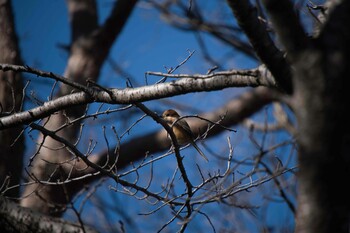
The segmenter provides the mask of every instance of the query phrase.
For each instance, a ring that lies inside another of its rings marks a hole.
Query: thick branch
[[[138,0],[117,0],[110,15],[105,22],[100,28],[97,33],[96,37],[98,44],[98,48],[105,50],[107,54],[110,48],[117,37],[119,36],[126,24],[128,19],[132,13]]]
[[[308,45],[309,41],[303,29],[295,12],[294,11],[292,3],[288,0],[263,0],[264,4],[270,16],[275,30],[285,48],[287,52],[288,57],[293,61],[299,57],[295,57],[299,52],[304,50]]]
[[[71,26],[71,34],[72,38],[71,41],[73,42],[82,37],[82,36],[86,36],[96,29],[98,25],[98,21],[96,9],[96,0],[83,0],[85,1],[77,0],[68,0],[67,3],[69,15]]]
[[[349,44],[350,38],[350,32],[347,24],[343,24],[350,21],[350,14],[345,13],[348,12],[350,7],[348,1],[334,1],[330,1],[331,5],[328,13],[329,13],[328,19],[325,23],[320,33],[319,40],[321,40],[321,43],[327,45],[327,47],[334,49],[341,50],[345,48],[348,49],[350,48]],[[348,61],[345,58],[344,61]]]
[[[233,0],[227,0],[227,1],[233,12],[240,26],[246,34],[256,53],[260,59],[267,67],[275,78],[277,83],[277,86],[282,89],[286,92],[291,93],[293,89],[291,80],[291,70],[289,65],[286,61],[282,52],[277,48],[272,40],[269,35],[266,27],[258,18],[257,12],[255,8],[251,5],[249,1]]]
[[[273,86],[272,80],[269,80],[269,74],[266,69],[261,68],[243,71],[232,71],[214,74],[200,76],[200,78],[188,75],[188,78],[184,78],[175,81],[136,88],[127,88],[122,90],[116,89],[112,89],[108,92],[103,90],[91,89],[90,94],[83,92],[70,94],[45,103],[41,106],[23,112],[0,118],[0,130],[22,124],[27,124],[34,121],[51,115],[52,113],[75,106],[82,105],[94,102],[102,102],[114,104],[129,104],[157,99],[194,92],[198,92],[219,90],[231,87],[264,86]]]
[[[24,136],[21,135],[22,127],[21,126],[6,130],[0,131],[0,184],[3,184],[6,178],[9,186],[19,183],[21,176],[24,147]],[[0,63],[22,64],[18,44],[17,37],[15,32],[14,19],[12,12],[11,0],[7,1],[0,1]],[[5,112],[15,113],[21,110],[23,98],[23,85],[21,73],[11,72],[0,72],[0,115]],[[19,193],[19,189],[14,189],[6,195],[14,197],[18,197]]]
[[[131,187],[130,184],[124,183],[115,177],[111,173],[107,173],[101,168],[107,165],[114,166],[117,159],[117,169],[119,170],[137,161],[145,158],[146,154],[152,154],[167,150],[171,147],[171,142],[168,137],[166,130],[160,128],[160,130],[138,137],[132,139],[128,142],[121,144],[116,155],[115,150],[105,151],[98,155],[89,157],[89,161],[82,155],[81,157],[77,151],[76,155],[82,158],[75,166],[78,169],[72,174],[72,178],[77,177],[81,177],[87,174],[86,178],[77,180],[71,185],[67,184],[66,188],[72,196],[88,183],[92,182],[101,177],[100,175],[109,176],[127,187]],[[212,112],[201,114],[201,118],[204,118],[212,122],[220,121],[221,126],[231,127],[241,122],[245,119],[258,111],[264,106],[279,98],[279,94],[266,88],[261,87],[245,93],[237,99],[231,101],[224,106]],[[213,137],[225,131],[225,127],[214,126],[208,133],[208,121],[201,120],[198,118],[187,118],[186,120],[191,126],[194,135],[202,135],[207,133],[206,138]],[[101,171],[101,174],[92,176],[96,171]],[[70,167],[67,167],[67,174],[70,170]],[[59,136],[53,135],[57,140]],[[146,193],[147,190],[142,191]],[[86,164],[89,166],[87,169]],[[66,145],[70,144],[66,142]]]
[[[79,232],[92,233],[97,231],[89,227],[84,225],[84,229],[78,224],[73,223],[65,221],[60,218],[55,218],[46,216],[26,208],[21,207],[10,201],[0,196],[0,231],[3,232],[25,233],[30,232],[43,232],[41,233],[50,232]]]
[[[106,24],[96,28],[96,19],[97,11],[95,1],[79,1],[71,0],[68,4],[72,4],[69,8],[73,20],[72,29],[74,38],[72,39],[71,52],[66,69],[63,76],[68,78],[76,83],[85,84],[87,79],[97,82],[101,68],[108,54],[113,43],[121,31],[134,7],[133,1],[120,0],[115,5]],[[58,106],[51,106],[51,113],[62,109],[66,110],[53,115],[45,115],[50,116],[45,124],[45,128],[49,130],[55,130],[60,127],[69,120],[74,120],[83,115],[87,107],[84,105],[94,100],[91,96],[86,94],[80,95],[84,100],[79,99],[74,96],[72,105],[65,101],[63,97],[72,93],[76,89],[69,85],[62,85],[57,96],[62,98],[59,105],[65,107],[54,110]],[[46,138],[42,135],[39,135],[38,144],[43,144],[40,153],[34,161],[31,171],[40,181],[51,175],[51,169],[55,169],[54,163],[63,161],[71,157],[68,151],[61,149],[53,151],[50,148],[56,148],[60,144],[50,137]],[[32,195],[22,200],[22,205],[48,213],[57,213],[54,209],[47,205],[46,201],[57,203],[63,200],[64,193],[61,190],[54,187],[46,187],[40,191],[40,197],[36,194]],[[79,124],[73,124],[60,130],[59,135],[68,141],[74,141],[78,138]],[[41,184],[36,185],[27,186],[23,195],[28,195],[33,193]],[[83,19],[88,19],[91,15],[91,18],[86,25]],[[121,22],[118,24],[108,22],[116,21]],[[49,161],[52,163],[47,163],[42,161]],[[80,27],[84,28],[81,30],[77,29]],[[78,18],[80,16],[84,17],[82,19]]]

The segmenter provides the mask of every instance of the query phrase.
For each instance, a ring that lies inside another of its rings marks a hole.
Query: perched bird
[[[208,163],[208,159],[204,154],[199,148],[194,141],[194,137],[191,129],[185,119],[180,119],[179,121],[180,116],[175,110],[171,109],[170,109],[163,112],[162,117],[168,124],[172,129],[179,145],[183,146],[184,145],[191,144]]]

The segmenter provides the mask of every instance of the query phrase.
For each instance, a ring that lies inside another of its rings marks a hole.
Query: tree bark
[[[3,188],[15,185],[19,183],[22,175],[23,164],[23,155],[25,146],[24,137],[21,133],[23,126],[19,126],[9,129],[0,131],[0,186],[4,184]],[[11,6],[11,1],[4,1],[0,1],[0,63],[7,63],[20,65],[22,64],[18,47],[18,43],[14,23],[14,19]],[[21,74],[16,72],[8,71],[10,72],[0,72],[0,115],[12,114],[21,110],[21,108],[23,97],[23,83]],[[19,197],[19,188],[13,188],[6,192],[5,196],[15,197]]]
[[[54,232],[69,233],[73,232],[86,233],[93,233],[97,232],[97,231],[87,226],[82,226],[82,225],[65,221],[59,218],[50,217],[45,215],[40,214],[40,213],[20,206],[0,196],[0,232],[13,233],[26,233],[31,232],[50,233]]]
[[[68,9],[72,24],[72,41],[71,50],[64,76],[80,84],[85,84],[88,79],[96,83],[99,76],[101,67],[107,56],[113,43],[122,30],[133,10],[136,4],[137,0],[121,0],[116,2],[110,15],[102,26],[97,27],[97,13],[96,4],[94,0],[84,1],[68,0]],[[40,152],[34,159],[33,164],[33,169],[31,169],[32,179],[36,180],[61,180],[67,178],[67,174],[62,171],[56,171],[57,163],[70,159],[72,155],[66,147],[62,147],[61,143],[49,137],[41,135],[38,141]],[[51,186],[44,186],[38,183],[26,187],[23,195],[26,197],[21,202],[22,206],[28,207],[55,216],[60,216],[62,213],[62,208],[70,199],[73,195],[67,187]],[[86,107],[87,106],[83,105],[67,108],[53,115],[44,120],[46,129],[54,131],[62,127],[57,133],[58,136],[62,137],[71,142],[76,142],[80,127],[79,121],[72,125],[70,122],[84,114]],[[62,84],[57,97],[63,96],[75,91],[72,87]]]
[[[300,194],[297,199],[299,203],[297,225],[297,232],[349,232],[350,202],[350,189],[342,182],[350,176],[350,126],[348,118],[348,109],[350,105],[350,99],[347,93],[350,85],[349,75],[350,71],[350,37],[348,28],[350,5],[349,1],[344,1],[331,12],[327,21],[315,42],[315,47],[306,51],[301,56],[296,65],[295,83],[297,91],[295,97],[295,107],[300,128],[299,147],[300,168],[299,185]]]
[[[350,35],[348,26],[350,7],[350,1],[336,1],[339,3],[332,12],[329,12],[329,16],[318,37],[311,41],[307,39],[289,1],[271,0],[265,0],[264,2],[269,13],[275,29],[288,54],[287,58],[293,65],[294,69],[293,80],[294,84],[293,107],[297,117],[299,131],[297,139],[299,147],[299,162],[300,166],[299,179],[299,188],[296,232],[301,233],[318,232],[316,233],[349,232],[350,202],[350,189],[342,182],[350,176],[350,125],[348,119],[347,110],[350,105],[350,99],[347,93],[350,83],[349,75],[350,71]]]

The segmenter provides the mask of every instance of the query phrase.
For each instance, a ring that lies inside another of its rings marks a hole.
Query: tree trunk
[[[349,1],[343,1],[331,14],[319,37],[314,42],[313,46],[302,53],[295,65],[295,83],[294,106],[298,121],[299,127],[298,141],[299,145],[299,160],[300,164],[297,227],[297,233],[315,232],[319,233],[342,232],[349,232],[350,202],[350,190],[346,182],[350,175],[350,125],[347,114],[350,103],[350,99],[347,93],[350,83],[349,75],[350,71],[349,31],[348,27],[350,7]]]
[[[9,129],[0,131],[0,186],[5,183],[6,185],[11,186],[19,184],[22,175],[24,146],[24,137],[21,133],[24,127],[21,126]],[[0,63],[5,63],[21,65],[21,61],[17,43],[17,38],[15,30],[11,5],[11,1],[0,1]],[[0,72],[0,115],[5,115],[20,111],[23,95],[23,84],[21,74],[10,71],[8,72]],[[15,197],[19,197],[19,188],[15,188],[8,190],[5,194],[6,196]]]

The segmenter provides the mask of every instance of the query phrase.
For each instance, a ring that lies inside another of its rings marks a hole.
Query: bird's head
[[[180,116],[176,111],[172,109],[167,109],[169,110],[164,111],[162,115],[162,118],[169,123],[172,123],[177,120]]]

